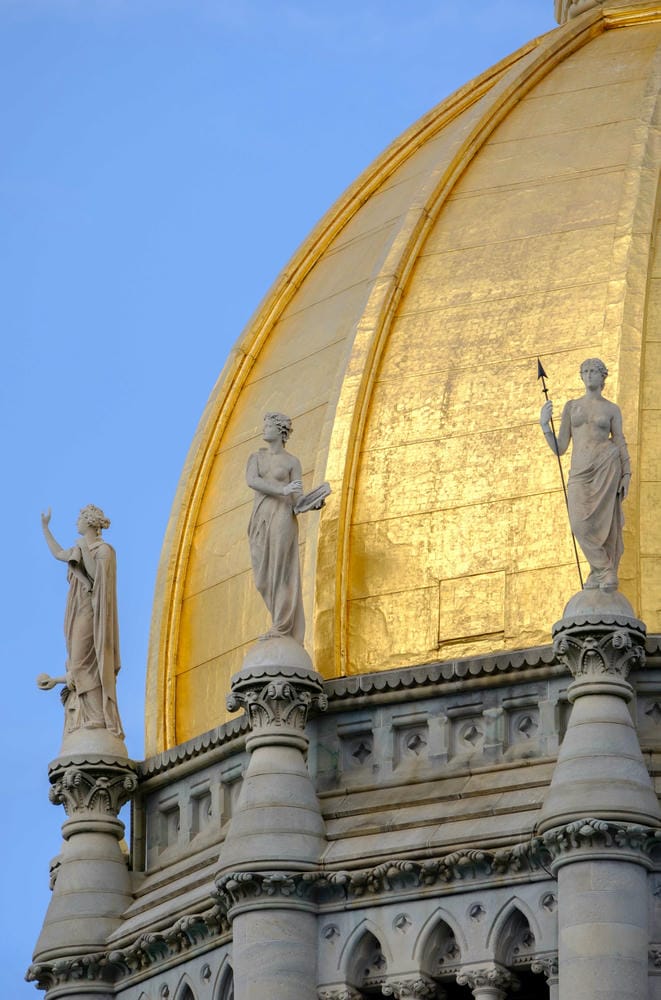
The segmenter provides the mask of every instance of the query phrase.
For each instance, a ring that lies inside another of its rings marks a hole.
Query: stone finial
[[[562,24],[588,10],[603,6],[604,0],[555,0],[555,16],[558,23]]]

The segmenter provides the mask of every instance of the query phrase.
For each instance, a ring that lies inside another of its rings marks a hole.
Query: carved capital
[[[549,980],[557,980],[559,973],[558,959],[557,955],[540,956],[533,959],[530,967],[532,972],[536,974],[543,974]]]
[[[228,711],[236,711],[242,706],[245,710],[251,730],[258,732],[272,727],[297,730],[302,733],[306,725],[309,712],[313,708],[322,711],[327,707],[327,699],[323,691],[321,678],[315,671],[283,667],[270,670],[244,669],[232,679],[232,691],[227,697]]]
[[[419,975],[408,977],[402,977],[384,982],[381,989],[383,995],[393,997],[397,1000],[419,1000],[419,998],[426,998],[437,997],[437,986],[433,980],[425,976]]]
[[[467,985],[472,991],[483,990],[501,991],[504,997],[506,991],[516,991],[519,987],[519,983],[515,976],[507,969],[495,963],[490,964],[464,968],[457,974],[456,978],[458,985]]]
[[[212,894],[224,911],[228,912],[236,906],[252,901],[259,900],[263,905],[269,901],[287,900],[292,901],[296,900],[308,902],[312,900],[316,882],[315,873],[262,872],[236,871],[223,874],[215,879],[215,889]]]
[[[362,993],[354,988],[347,986],[341,986],[337,987],[325,987],[318,990],[318,1000],[362,1000]]]
[[[645,625],[635,619],[622,617],[605,620],[587,618],[562,620],[553,627],[553,647],[558,660],[569,670],[576,680],[594,681],[625,680],[630,670],[645,665]]]
[[[641,861],[651,864],[652,854],[656,855],[661,845],[661,830],[646,826],[588,818],[550,829],[540,839],[552,862],[560,861],[567,856],[578,851],[605,853],[612,857],[624,854],[638,856]]]
[[[138,785],[137,777],[132,767],[102,763],[96,764],[83,763],[53,768],[50,775],[51,785],[49,796],[51,802],[63,805],[69,818],[92,817],[102,819],[110,818],[115,819],[123,805],[128,801]]]

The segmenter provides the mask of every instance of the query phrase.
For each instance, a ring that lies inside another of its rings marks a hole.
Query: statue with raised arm
[[[60,682],[65,684],[65,734],[82,729],[105,729],[121,740],[123,735],[116,699],[116,676],[120,668],[116,589],[116,562],[114,549],[101,538],[101,530],[111,525],[102,510],[94,505],[88,505],[81,510],[76,524],[80,538],[71,548],[63,549],[50,531],[51,511],[41,515],[42,527],[47,545],[55,558],[67,563],[69,588],[66,606],[64,627],[67,653],[66,676],[57,678],[42,675],[37,679],[40,688],[47,689]]]
[[[602,392],[608,371],[601,359],[591,358],[581,363],[580,374],[585,386],[585,393],[580,398],[568,401],[564,408],[557,440],[550,425],[553,409],[552,401],[547,401],[541,409],[540,421],[547,443],[554,453],[563,455],[572,441],[572,452],[567,491],[568,510],[571,528],[591,568],[583,589],[616,590],[618,585],[617,571],[623,548],[623,523],[622,502],[627,495],[631,476],[630,460],[623,432],[621,411],[618,406],[603,397]]]
[[[303,644],[305,623],[302,599],[299,560],[297,515],[307,510],[320,508],[331,489],[326,484],[303,496],[301,464],[298,459],[286,451],[285,445],[292,431],[292,419],[280,413],[267,413],[264,418],[263,435],[266,446],[251,454],[248,460],[246,474],[247,485],[254,491],[254,504],[248,531],[252,568],[256,585],[271,615],[272,625],[262,639],[289,637]]]

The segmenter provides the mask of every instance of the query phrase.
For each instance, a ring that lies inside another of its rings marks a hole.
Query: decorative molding
[[[138,764],[138,773],[141,781],[145,781],[170,770],[188,761],[205,755],[226,745],[231,744],[245,736],[249,730],[248,721],[245,716],[240,716],[194,738],[148,758]]]
[[[375,867],[355,870],[291,872],[230,872],[217,877],[212,895],[215,905],[207,911],[182,916],[168,928],[142,935],[125,948],[31,965],[26,978],[44,989],[83,979],[100,982],[113,982],[149,968],[230,931],[230,912],[236,906],[250,900],[282,899],[312,904],[361,899],[365,897],[433,887],[473,879],[485,879],[523,872],[545,871],[553,861],[574,851],[636,852],[652,864],[652,855],[661,848],[661,830],[634,824],[607,822],[591,818],[549,830],[542,836],[495,852],[468,850],[422,861],[395,859]],[[557,959],[533,955],[531,968],[536,972],[546,972],[548,962]],[[661,946],[650,949],[650,960],[656,968],[661,968]],[[483,975],[484,968],[474,970],[460,969],[459,976]],[[323,987],[331,1000],[342,1000],[343,993],[336,997],[332,991],[340,987]],[[97,795],[97,802],[109,801],[102,795]],[[394,987],[400,979],[388,982]]]
[[[134,973],[143,971],[221,935],[229,932],[230,926],[226,916],[218,906],[207,911],[183,916],[168,928],[158,931],[141,934],[133,943],[125,948],[76,957],[58,959],[50,962],[32,964],[26,974],[26,981],[36,983],[39,989],[49,990],[57,986],[65,985],[82,980],[100,983],[114,983]]]
[[[576,679],[594,678],[601,680],[609,678],[626,679],[630,670],[644,666],[645,660],[645,627],[643,623],[631,618],[613,616],[600,618],[587,617],[564,619],[553,626],[553,647],[558,659]]]
[[[458,682],[484,676],[514,673],[536,668],[554,668],[555,656],[552,646],[547,645],[524,650],[484,656],[434,662],[422,665],[337,678],[326,681],[325,688],[331,704],[337,700],[346,700],[356,696],[373,695],[377,701],[379,693],[425,687],[435,687],[442,682]]]
[[[52,803],[63,805],[69,818],[77,818],[82,814],[116,818],[123,804],[128,801],[138,785],[138,780],[133,767],[103,763],[95,764],[88,763],[53,769],[50,774],[51,786],[48,797]]]
[[[373,699],[375,705],[394,691],[406,691],[428,687],[435,689],[429,693],[438,695],[438,685],[453,683],[461,687],[463,682],[479,677],[506,675],[534,670],[540,679],[561,674],[564,668],[558,664],[552,645],[547,645],[524,650],[478,657],[466,658],[332,679],[324,682],[324,690],[328,698],[330,709],[355,697]],[[196,737],[138,762],[138,773],[141,783],[169,771],[187,762],[230,746],[249,732],[247,716],[242,715]],[[661,634],[647,635],[645,645],[649,667],[661,667]]]

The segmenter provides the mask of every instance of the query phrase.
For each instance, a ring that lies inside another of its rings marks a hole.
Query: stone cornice
[[[212,945],[215,940],[230,933],[232,911],[253,904],[312,908],[326,904],[354,902],[390,894],[426,891],[432,893],[442,887],[536,872],[549,874],[549,867],[572,856],[584,857],[586,853],[629,860],[634,856],[649,868],[654,867],[656,853],[661,854],[661,830],[637,825],[586,819],[559,827],[514,846],[493,851],[468,849],[425,860],[395,859],[376,866],[353,870],[230,872],[218,877],[211,894],[214,904],[210,909],[181,916],[171,926],[138,936],[134,942],[120,949],[32,964],[25,977],[45,990],[80,980],[110,983],[136,976],[156,966],[165,964],[185,951]],[[661,962],[661,949],[650,950],[650,960],[657,968]]]
[[[49,990],[82,980],[110,984],[151,969],[198,947],[208,943],[229,932],[230,926],[226,916],[218,907],[214,907],[201,913],[191,913],[178,918],[173,924],[161,930],[141,934],[132,944],[120,949],[32,964],[26,974],[26,981],[36,983],[39,989]]]

